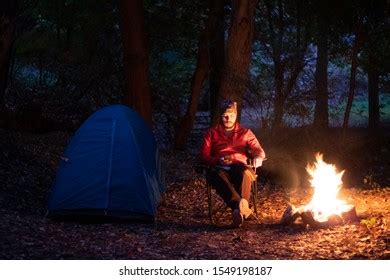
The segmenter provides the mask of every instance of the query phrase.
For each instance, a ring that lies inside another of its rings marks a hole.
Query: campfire
[[[298,207],[291,205],[287,208],[282,218],[281,223],[286,225],[294,223],[299,218],[301,218],[303,224],[312,227],[320,227],[341,224],[345,222],[357,220],[357,217],[355,207],[338,198],[338,194],[343,184],[342,179],[345,170],[338,172],[336,169],[335,165],[324,162],[322,154],[318,153],[316,155],[316,162],[307,165],[306,170],[310,176],[310,184],[314,191],[312,199],[308,204]]]

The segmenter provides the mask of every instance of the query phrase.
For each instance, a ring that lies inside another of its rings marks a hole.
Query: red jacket
[[[212,166],[214,166],[218,164],[221,157],[228,155],[232,156],[232,163],[238,163],[247,164],[246,147],[247,143],[251,147],[254,158],[255,157],[265,158],[265,153],[259,142],[251,130],[246,128],[241,127],[237,122],[232,132],[228,137],[226,134],[223,125],[219,124],[212,127],[205,134],[198,158],[205,164]]]

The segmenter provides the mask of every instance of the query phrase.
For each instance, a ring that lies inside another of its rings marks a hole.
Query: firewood
[[[327,221],[320,223],[320,226],[325,227],[334,226],[339,225],[343,223],[343,218],[338,215],[334,214],[330,216],[329,216]]]
[[[349,222],[355,222],[359,220],[358,216],[357,215],[355,206],[351,205],[347,205],[351,207],[350,208],[349,210],[342,213],[341,215],[344,221]]]
[[[311,227],[315,228],[319,225],[318,224],[315,220],[311,211],[308,210],[301,213],[301,215],[302,221],[304,225],[309,225]]]
[[[293,223],[301,215],[300,210],[300,208],[297,208],[292,205],[289,205],[285,211],[281,219],[280,224],[285,225],[289,225]]]

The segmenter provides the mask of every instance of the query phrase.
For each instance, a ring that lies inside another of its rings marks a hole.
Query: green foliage
[[[98,0],[63,1],[55,0],[31,0],[22,2],[19,35],[15,43],[15,51],[16,55],[11,74],[11,85],[7,99],[17,111],[26,101],[42,108],[42,113],[53,118],[69,118],[69,114],[78,114],[80,121],[90,112],[103,105],[119,101],[121,97],[121,86],[123,78],[121,72],[121,43],[119,35],[117,9],[110,0]]]
[[[28,99],[28,93],[35,92],[32,96],[48,96],[46,100],[55,100],[59,108],[84,110],[83,103],[92,108],[120,100],[123,81],[121,43],[117,1],[105,0],[21,0],[20,26],[15,44],[16,56],[11,75],[11,88],[9,94],[14,99]],[[380,92],[381,122],[389,121],[390,106],[384,97],[389,90],[390,40],[388,24],[380,8],[384,1],[318,1],[308,0],[300,1],[269,0],[260,1],[256,10],[253,52],[249,82],[245,85],[249,93],[244,99],[259,110],[263,123],[268,123],[272,116],[275,98],[274,67],[274,53],[280,53],[285,88],[295,64],[298,46],[307,44],[304,60],[305,65],[285,102],[285,118],[296,120],[295,125],[311,123],[314,105],[314,77],[317,39],[321,34],[318,20],[320,15],[329,15],[329,74],[338,67],[346,74],[350,67],[351,48],[358,18],[363,17],[364,44],[358,58],[362,81],[368,70],[368,54],[375,54],[376,64],[381,74]],[[199,37],[207,19],[209,1],[173,0],[144,0],[149,56],[150,79],[153,91],[153,107],[171,118],[173,124],[183,112],[189,96],[192,76],[195,68]],[[340,97],[338,101],[330,105],[330,117],[341,117],[344,112],[343,100],[349,85],[341,89],[335,86],[331,93]],[[359,115],[360,119],[366,118],[368,109],[366,95],[355,95],[352,117]],[[339,84],[347,84],[348,74],[342,77],[336,73]],[[231,3],[227,0],[225,9],[226,15],[231,9]],[[15,91],[26,93],[18,96]]]
[[[150,64],[151,82],[155,99],[155,108],[160,111],[172,112],[176,112],[175,117],[180,116],[183,105],[187,102],[190,91],[190,81],[195,68],[198,41],[201,31],[203,30],[207,13],[206,3],[203,1],[195,1],[182,0],[169,2],[170,1],[145,2],[147,20],[146,21],[150,37]]]

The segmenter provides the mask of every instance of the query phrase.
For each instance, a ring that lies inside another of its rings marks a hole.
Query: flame
[[[323,161],[323,155],[319,153],[315,154],[316,162],[307,165],[306,169],[311,178],[309,181],[314,189],[314,193],[312,199],[304,208],[312,212],[314,219],[320,222],[326,222],[331,215],[341,215],[348,206],[344,201],[337,198],[338,193],[343,183],[341,179],[345,170],[337,173],[335,165],[327,163]]]

